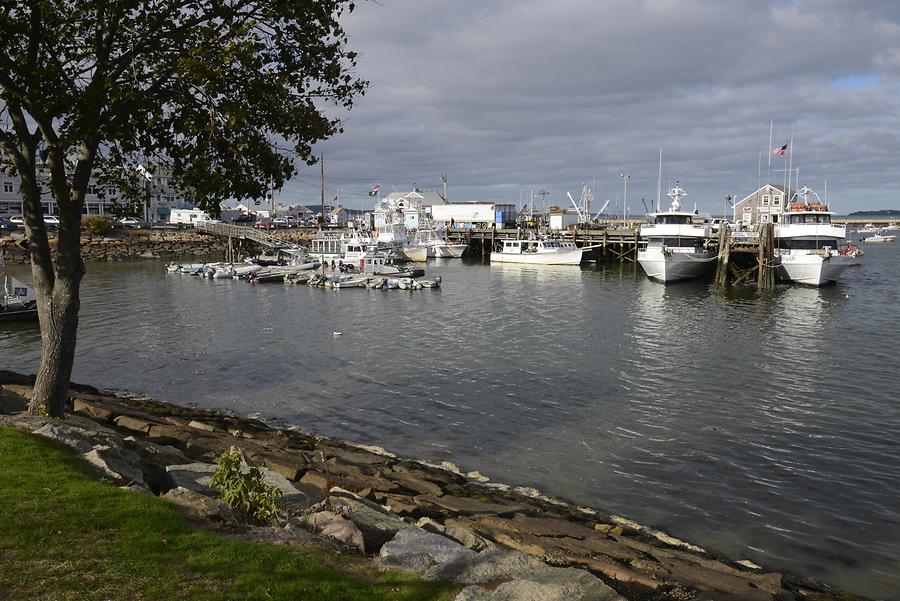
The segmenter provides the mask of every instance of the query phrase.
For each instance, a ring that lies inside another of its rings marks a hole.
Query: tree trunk
[[[80,303],[79,292],[83,271],[69,276],[57,277],[53,289],[49,291],[36,288],[42,341],[41,358],[29,409],[29,413],[34,414],[46,411],[50,416],[60,417],[64,414],[68,401],[68,392],[75,352]]]

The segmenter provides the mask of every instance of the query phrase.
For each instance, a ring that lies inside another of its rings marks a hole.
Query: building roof
[[[425,207],[448,204],[447,200],[437,191],[424,191],[415,189],[409,192],[395,192],[388,195],[383,199],[390,200],[404,200]]]
[[[770,184],[764,184],[762,187],[746,196],[739,201],[735,202],[735,206],[756,197],[760,194],[776,191],[780,192],[787,199],[793,198],[794,191],[790,187],[786,187],[782,185]]]
[[[341,213],[341,212],[345,212],[345,208],[339,206],[331,209],[330,213],[333,215],[337,215]]]

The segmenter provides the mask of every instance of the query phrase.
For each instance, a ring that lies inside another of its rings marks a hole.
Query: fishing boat
[[[638,261],[649,278],[665,283],[700,277],[710,272],[718,255],[707,246],[712,232],[708,224],[693,224],[694,213],[681,210],[680,199],[687,195],[677,181],[669,190],[667,196],[673,200],[668,211],[648,214],[649,222],[640,226],[640,237],[646,241],[646,247],[638,250]]]
[[[775,224],[775,254],[778,261],[776,276],[779,280],[793,282],[811,286],[821,286],[835,283],[846,269],[858,262],[858,258],[848,254],[841,254],[839,250],[846,236],[846,226],[832,223],[832,214],[813,190],[805,186],[794,195],[788,205],[780,223]]]
[[[0,298],[0,322],[11,322],[16,321],[21,322],[38,321],[38,315],[36,297],[33,288],[6,273],[1,251],[0,254],[0,272],[2,272],[3,289]]]
[[[426,223],[417,230],[413,243],[403,247],[403,251],[410,261],[424,261],[428,258],[460,258],[467,248],[467,244],[456,244],[449,241],[446,237],[439,234],[430,223]]]
[[[874,234],[874,235],[864,238],[862,242],[871,243],[879,243],[894,242],[896,238],[896,235],[887,235],[879,233]]]
[[[527,240],[503,240],[499,249],[491,252],[490,259],[491,263],[512,263],[546,265],[580,265],[584,249],[577,246],[574,242],[564,241],[560,239],[529,239]]]

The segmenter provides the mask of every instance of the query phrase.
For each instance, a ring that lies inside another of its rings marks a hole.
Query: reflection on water
[[[900,464],[900,407],[896,402],[895,355],[898,251],[889,249],[867,252],[865,266],[848,271],[845,283],[827,290],[783,286],[763,297],[746,288],[715,293],[707,280],[666,286],[648,281],[633,264],[602,264],[579,268],[429,262],[430,275],[444,275],[444,288],[419,292],[316,289],[167,276],[158,264],[91,265],[85,284],[75,379],[96,385],[132,389],[168,401],[226,408],[304,424],[326,434],[382,445],[403,454],[455,461],[499,480],[540,487],[553,494],[654,524],[720,552],[811,575],[860,593],[884,597],[900,591]],[[34,372],[40,339],[34,327],[0,329],[0,348],[8,368]]]

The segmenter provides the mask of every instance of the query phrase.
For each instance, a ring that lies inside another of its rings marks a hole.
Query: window
[[[765,206],[765,207],[769,206],[770,199],[770,195],[763,195],[762,197],[761,206]]]
[[[767,214],[762,214],[760,217],[761,224],[762,223],[768,223],[769,221],[769,215]]]
[[[115,186],[111,186],[107,188],[107,194],[110,196],[115,196],[118,194],[118,190]]]
[[[3,191],[6,193],[10,193],[14,192],[14,189],[13,182],[9,181],[5,181],[3,184]]]
[[[781,199],[782,199],[781,195],[774,195],[773,197],[772,204],[775,206],[779,206],[781,203]]]

